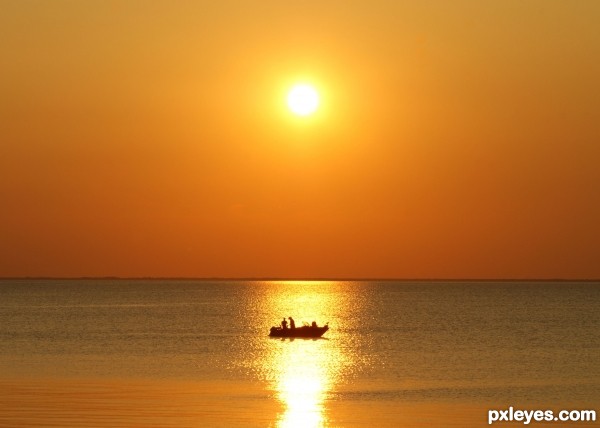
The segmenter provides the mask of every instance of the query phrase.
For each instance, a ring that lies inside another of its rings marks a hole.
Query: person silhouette
[[[295,329],[295,322],[292,317],[288,317],[288,318],[290,321],[290,327],[291,329]]]
[[[285,318],[286,317],[284,317],[281,323],[283,330],[286,330],[287,328],[287,322]]]

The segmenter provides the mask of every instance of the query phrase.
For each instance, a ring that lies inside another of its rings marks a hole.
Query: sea
[[[22,427],[35,426],[68,427],[72,426],[229,427],[464,427],[489,426],[489,411],[510,409],[537,410],[600,410],[600,282],[503,281],[261,281],[133,279],[0,280],[0,426]],[[269,328],[292,316],[297,326],[315,321],[330,328],[321,339],[269,338]],[[550,426],[598,426],[599,422],[551,422]],[[522,422],[502,422],[496,426],[522,426]]]

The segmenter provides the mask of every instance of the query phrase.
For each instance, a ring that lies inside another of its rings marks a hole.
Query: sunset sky
[[[155,1],[1,0],[0,5],[0,276],[108,276],[349,278],[600,278],[600,1],[446,1]],[[297,82],[308,82],[319,92],[320,104],[314,115],[295,116],[286,105],[287,91]]]

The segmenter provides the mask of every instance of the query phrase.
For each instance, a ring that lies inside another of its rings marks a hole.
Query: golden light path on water
[[[324,338],[316,339],[271,339],[264,360],[264,371],[270,373],[269,377],[278,399],[282,404],[284,409],[278,420],[278,428],[305,428],[327,426],[326,400],[341,379],[345,367],[351,366],[352,362],[350,356],[344,354],[339,346],[335,346],[335,339],[328,339],[329,331]],[[323,282],[287,281],[265,295],[265,303],[270,313],[292,316],[299,327],[304,322],[317,321],[319,325],[325,324],[333,314],[336,306],[332,293],[323,292]]]
[[[285,413],[280,417],[279,426],[287,428],[304,427],[320,427],[324,420],[324,402],[328,391],[330,390],[333,376],[327,371],[327,367],[321,359],[322,354],[316,358],[312,358],[312,350],[305,349],[300,352],[290,352],[292,349],[286,349],[283,354],[290,361],[294,361],[293,365],[283,366],[280,372],[280,376],[276,386],[279,398],[285,404]]]

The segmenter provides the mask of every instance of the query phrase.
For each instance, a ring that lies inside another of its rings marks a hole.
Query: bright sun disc
[[[288,94],[287,100],[288,106],[292,112],[298,115],[303,116],[309,115],[316,111],[319,104],[319,97],[317,91],[312,86],[305,84],[298,84],[293,87]]]

